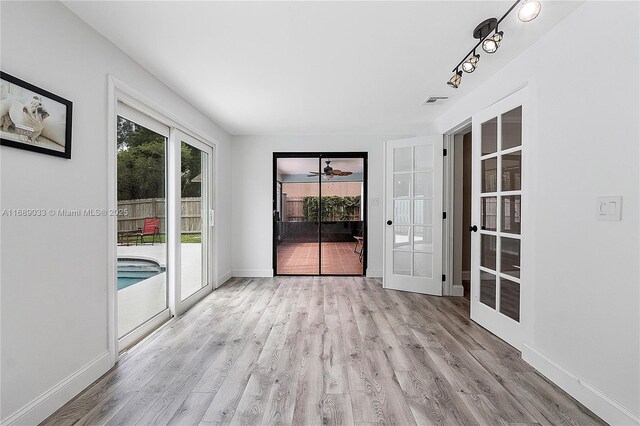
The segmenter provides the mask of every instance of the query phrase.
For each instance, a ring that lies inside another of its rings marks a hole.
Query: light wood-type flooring
[[[272,278],[230,280],[181,317],[172,320],[123,355],[115,367],[45,421],[47,425],[87,425],[102,424],[125,425],[211,425],[234,424],[259,425],[283,424],[298,425],[499,425],[604,425],[595,415],[524,363],[517,351],[469,320],[469,302],[461,297],[432,297],[383,289],[380,280],[349,277],[278,277]]]

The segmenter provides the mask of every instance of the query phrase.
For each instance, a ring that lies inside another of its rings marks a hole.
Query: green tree
[[[118,199],[123,200],[165,197],[166,141],[165,137],[122,117],[118,117],[117,126],[117,145],[118,193]],[[182,197],[201,197],[201,183],[193,180],[201,175],[201,151],[187,144],[181,143],[181,183]]]

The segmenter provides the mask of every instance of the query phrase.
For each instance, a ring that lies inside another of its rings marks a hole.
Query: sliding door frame
[[[364,235],[362,262],[363,269],[362,274],[322,274],[322,218],[320,213],[318,219],[319,268],[319,274],[309,274],[303,276],[366,276],[367,269],[368,239],[368,152],[274,152],[273,157],[272,198],[272,246],[273,271],[274,276],[299,276],[295,274],[277,274],[277,231],[275,227],[273,218],[274,213],[277,209],[277,187],[278,183],[277,162],[280,158],[318,158],[318,171],[322,173],[322,160],[327,159],[358,158],[363,160],[363,191],[361,203],[362,208],[361,213],[363,221],[363,237]],[[321,203],[322,191],[322,175],[320,174],[318,179],[319,191],[319,203]]]

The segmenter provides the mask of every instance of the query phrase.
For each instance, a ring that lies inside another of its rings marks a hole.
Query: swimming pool
[[[157,262],[149,259],[123,258],[118,258],[117,263],[117,289],[120,290],[161,273],[166,269]]]

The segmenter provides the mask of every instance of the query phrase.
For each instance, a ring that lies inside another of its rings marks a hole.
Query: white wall
[[[575,12],[488,81],[461,100],[435,121],[436,127],[443,133],[528,82],[532,103],[530,113],[536,137],[525,149],[532,163],[532,171],[523,177],[530,185],[530,209],[523,211],[523,226],[530,227],[533,240],[527,244],[534,249],[522,262],[523,269],[530,268],[532,280],[524,284],[533,286],[533,327],[523,357],[612,424],[631,424],[640,418],[640,392],[639,155],[639,4],[635,2],[587,2]],[[596,221],[596,196],[618,195],[623,197],[622,222]],[[611,22],[605,32],[592,31],[603,22]]]
[[[1,209],[24,208],[107,208],[107,73],[112,74],[176,116],[217,140],[220,170],[217,184],[219,237],[218,274],[223,275],[231,270],[230,243],[230,136],[57,2],[1,2],[1,70],[71,100],[74,104],[72,158],[68,160],[6,147],[0,148],[1,187]],[[44,218],[2,217],[0,254],[2,263],[1,277],[1,419],[5,420],[23,408],[32,408],[22,420],[22,424],[36,423],[84,387],[108,369],[107,346],[107,219],[98,217]]]
[[[267,276],[273,273],[272,252],[272,184],[273,152],[346,151],[368,152],[368,261],[367,276],[382,276],[382,244],[384,224],[382,200],[383,194],[383,148],[385,140],[401,138],[403,136],[233,136],[232,143],[233,172],[232,177],[232,210],[234,214],[232,220],[233,233],[232,244],[233,272],[235,276]],[[378,206],[371,205],[373,199],[378,199]]]

